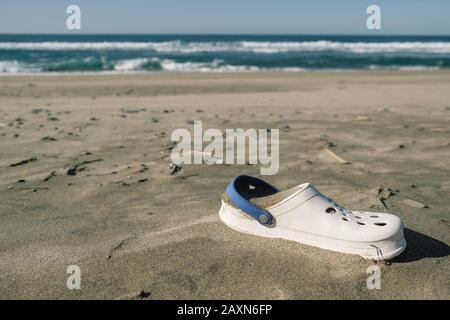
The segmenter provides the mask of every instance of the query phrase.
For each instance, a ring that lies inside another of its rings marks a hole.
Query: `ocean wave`
[[[15,60],[7,60],[3,61],[0,61],[0,74],[10,74],[31,73],[36,73],[41,72],[41,69],[33,66],[31,65],[25,64]]]
[[[170,59],[164,59],[154,58],[150,59],[142,58],[132,59],[118,61],[113,70],[124,72],[129,71],[156,71],[179,72],[232,72],[255,71],[259,71],[263,69],[254,66],[234,65],[227,64],[222,60],[216,59],[211,62],[180,62]],[[292,72],[295,68],[290,68]]]
[[[0,42],[0,50],[56,50],[60,51],[71,50],[151,50],[162,53],[191,53],[214,52],[246,52],[270,54],[293,52],[333,51],[337,52],[366,53],[431,53],[446,54],[450,53],[450,42],[343,42],[323,40],[324,41],[293,41],[289,42],[267,41],[229,41],[207,42],[188,42],[176,40],[178,41],[154,42],[59,42],[55,41],[49,42]]]
[[[11,60],[0,61],[0,74],[15,74],[56,73],[91,72],[123,73],[144,72],[209,72],[213,73],[240,72],[261,72],[268,71],[291,72],[302,72],[310,70],[329,70],[333,71],[346,70],[352,70],[352,68],[327,67],[325,68],[308,68],[288,66],[283,67],[262,65],[261,66],[241,64],[231,64],[221,59],[214,59],[208,62],[188,61],[178,61],[174,59],[162,58],[142,58],[110,60],[105,57],[86,57],[84,58],[63,60],[61,61],[50,61],[32,62],[28,63]],[[438,70],[442,68],[441,66],[418,65],[370,64],[371,65],[361,66],[356,69],[417,71],[424,70]]]
[[[450,42],[344,42],[322,41],[288,42],[264,42],[244,41],[242,43],[242,47],[254,52],[265,53],[298,52],[296,51],[332,51],[358,53],[393,53],[397,52],[412,53],[450,53]]]
[[[425,71],[436,70],[440,70],[441,68],[437,66],[433,66],[415,65],[403,65],[405,66],[393,65],[386,66],[380,65],[372,65],[368,66],[369,71],[370,70],[388,70],[409,71]]]
[[[255,71],[260,71],[261,69],[253,66],[235,65],[224,64],[222,60],[216,58],[214,61],[206,63],[194,62],[178,62],[169,59],[165,59],[160,62],[162,70],[172,72],[232,72]]]
[[[80,59],[73,58],[61,61],[57,61],[45,62],[39,64],[39,69],[45,72],[60,72],[83,71],[97,71],[112,70],[114,65],[113,63],[107,61],[106,59],[93,57],[88,57]]]
[[[19,61],[0,61],[0,73],[19,73],[19,72],[21,68],[18,62]]]
[[[129,59],[118,61],[114,66],[114,70],[124,72],[128,71],[132,71],[141,69],[144,65],[148,63],[149,59],[145,58],[138,58],[136,59]]]
[[[90,72],[126,73],[133,72],[150,72],[154,71],[169,72],[209,72],[213,73],[238,72],[279,71],[292,72],[298,72],[305,71],[305,69],[296,67],[276,68],[266,68],[244,65],[236,65],[226,64],[223,60],[217,59],[210,62],[179,62],[171,59],[147,58],[128,59],[120,60],[114,62],[103,59],[85,58],[85,59],[46,63],[39,64],[41,65],[20,63],[16,61],[0,61],[0,74],[47,73]]]
[[[397,70],[404,71],[419,71],[436,70],[440,70],[440,67],[419,66],[418,66],[399,66],[395,69]]]

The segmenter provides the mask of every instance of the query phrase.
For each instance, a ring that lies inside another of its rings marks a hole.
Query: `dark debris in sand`
[[[9,167],[14,167],[18,166],[25,165],[31,162],[37,161],[39,160],[35,157],[31,157],[33,158],[30,158],[23,160],[20,161],[9,165],[11,166]]]
[[[96,159],[92,160],[89,160],[81,162],[71,166],[67,171],[67,175],[73,176],[77,175],[77,173],[84,170],[85,169],[84,165],[91,164],[97,162],[103,161],[103,159]]]

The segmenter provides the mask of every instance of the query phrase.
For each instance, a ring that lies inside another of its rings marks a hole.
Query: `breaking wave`
[[[403,70],[407,71],[445,69],[450,68],[450,37],[380,37],[358,36],[153,36],[124,35],[120,36],[26,36],[0,35],[0,74],[91,72],[108,72],[119,73],[142,72],[239,72],[274,71],[297,72],[316,70]]]
[[[214,52],[243,52],[272,54],[289,52],[334,51],[338,52],[365,53],[436,53],[445,54],[450,53],[450,42],[349,42],[329,41],[325,40],[319,41],[281,42],[275,41],[271,42],[267,41],[241,41],[207,42],[188,42],[176,40],[178,41],[154,42],[125,42],[121,41],[115,42],[59,42],[55,41],[39,42],[0,42],[0,49],[5,50],[54,50],[58,51],[77,50],[151,50],[162,53],[191,53]]]

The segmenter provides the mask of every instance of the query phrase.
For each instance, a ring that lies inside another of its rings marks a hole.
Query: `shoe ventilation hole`
[[[359,216],[355,216],[356,219],[361,219],[363,218]]]
[[[346,218],[342,218],[342,220],[346,221],[350,221]]]
[[[330,207],[325,210],[326,212],[331,214],[336,213],[336,209],[332,207]]]
[[[344,216],[348,216],[348,214],[344,212],[340,213]]]
[[[365,223],[363,222],[358,221],[357,224],[361,225],[365,225]]]
[[[256,187],[252,185],[249,185],[249,189],[252,190],[254,190]]]
[[[373,224],[376,224],[374,225],[380,226],[384,226],[387,224],[385,223],[378,222]]]
[[[371,218],[378,218],[380,217],[376,215],[372,215],[372,216],[369,217]]]

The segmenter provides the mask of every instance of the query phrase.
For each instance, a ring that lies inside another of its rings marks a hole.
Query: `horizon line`
[[[387,36],[388,37],[450,37],[450,34],[378,34],[363,33],[359,34],[343,33],[309,33],[311,34],[303,33],[67,33],[4,33],[0,32],[0,36],[356,36],[379,37]]]

